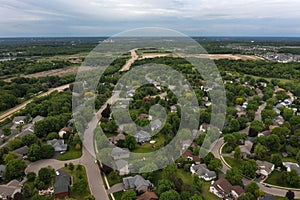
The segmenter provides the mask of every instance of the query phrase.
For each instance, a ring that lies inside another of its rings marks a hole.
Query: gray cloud
[[[76,35],[98,35],[104,34],[108,35],[131,28],[146,26],[160,26],[168,28],[173,28],[188,34],[197,35],[197,31],[202,32],[204,24],[206,29],[205,34],[211,35],[215,35],[223,29],[227,34],[232,35],[237,34],[237,32],[230,32],[230,29],[240,27],[241,35],[247,35],[247,32],[257,31],[257,35],[263,34],[276,35],[272,28],[278,30],[278,26],[286,28],[278,31],[290,35],[299,35],[299,26],[300,12],[298,11],[300,6],[300,1],[296,0],[266,0],[262,1],[258,0],[171,0],[133,0],[129,1],[119,0],[74,0],[70,1],[64,0],[39,1],[29,0],[0,0],[0,36],[45,35],[54,34],[55,36],[72,34],[72,31],[76,30]],[[286,27],[285,24],[278,24],[278,21],[286,24],[289,20],[296,24]],[[267,23],[271,30],[260,30]],[[45,28],[40,31],[40,27]]]

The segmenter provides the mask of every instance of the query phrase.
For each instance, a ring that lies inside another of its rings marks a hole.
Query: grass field
[[[159,149],[163,146],[164,146],[165,139],[164,138],[161,134],[158,134],[153,140],[157,141],[156,142],[155,144],[150,144],[148,141],[147,143],[142,145],[138,145],[137,149],[136,149],[131,152],[138,153],[147,153],[155,151]]]
[[[74,145],[69,145],[68,148],[69,148],[67,152],[63,154],[59,155],[57,159],[63,161],[67,160],[71,160],[79,158],[82,156],[82,149],[78,150],[76,149]]]
[[[243,161],[241,160],[237,160],[231,157],[224,157],[224,160],[232,167],[241,168]]]
[[[283,163],[284,162],[288,162],[299,163],[295,158],[287,157],[286,158],[282,158]]]

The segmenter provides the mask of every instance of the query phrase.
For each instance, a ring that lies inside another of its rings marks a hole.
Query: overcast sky
[[[110,36],[129,29],[145,27],[160,27],[173,29],[191,36],[300,36],[300,0],[131,0],[129,1],[123,0],[26,0],[0,0],[0,37],[31,36]]]

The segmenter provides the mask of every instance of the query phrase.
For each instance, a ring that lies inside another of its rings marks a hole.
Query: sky
[[[190,36],[275,36],[300,37],[300,0],[129,0],[47,0],[0,0],[0,37],[55,37],[78,36],[111,36],[130,29],[148,27],[159,27],[171,29],[178,31]]]

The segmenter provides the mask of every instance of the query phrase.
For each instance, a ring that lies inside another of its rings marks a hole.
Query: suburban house
[[[192,144],[192,140],[188,139],[186,140],[181,140],[180,143],[182,146],[182,151],[184,151],[188,149],[191,145]]]
[[[146,191],[146,192],[141,195],[142,196],[137,197],[137,199],[135,200],[158,200],[159,198],[158,197],[154,192]]]
[[[32,119],[32,123],[34,124],[39,121],[43,120],[45,117],[38,115],[36,117]]]
[[[149,180],[145,180],[142,176],[138,175],[137,175],[133,177],[127,177],[123,178],[123,183],[125,190],[136,190],[138,192],[145,192],[149,190],[152,186],[152,184]]]
[[[59,176],[58,174],[55,178],[54,188],[54,192],[55,198],[58,198],[69,197],[70,193],[71,179],[70,175],[62,171],[59,171]]]
[[[6,200],[11,199],[13,198],[16,193],[21,192],[21,188],[19,186],[9,185],[0,185],[0,199]]]
[[[118,135],[114,137],[110,137],[109,140],[111,144],[115,144],[120,140],[125,140],[125,135],[121,133],[119,134]]]
[[[193,161],[197,164],[200,164],[201,160],[199,156],[194,156],[191,150],[187,149],[189,150],[187,150],[184,152],[183,152],[182,156],[186,158],[191,161]]]
[[[273,125],[280,126],[285,122],[284,118],[280,115],[278,116],[274,118],[273,117],[272,123],[273,121]]]
[[[14,116],[13,123],[17,125],[21,125],[25,123],[26,116],[16,116],[15,118]]]
[[[129,150],[124,148],[125,149],[123,149],[119,147],[116,147],[112,149],[111,154],[111,155],[114,160],[125,159],[130,157],[130,152]]]
[[[272,163],[264,161],[257,160],[256,162],[258,167],[257,174],[259,174],[263,175],[267,177],[270,173],[271,174],[275,167],[276,166]]]
[[[197,165],[192,164],[192,167],[191,165],[190,170],[192,174],[196,174],[200,177],[199,178],[206,180],[204,181],[212,181],[212,180],[217,178],[216,172],[209,170],[205,164],[201,164]]]
[[[251,150],[253,146],[253,142],[248,140],[247,139],[244,143],[244,144],[239,146],[242,154],[243,159],[244,158],[246,158],[251,155]]]
[[[17,154],[20,159],[26,159],[29,147],[28,149],[28,146],[24,146],[22,147],[17,149],[13,151],[13,152]]]
[[[0,165],[0,179],[2,179],[6,168],[5,165]]]
[[[171,106],[170,109],[171,109],[171,113],[177,113],[177,107],[175,106]]]
[[[68,145],[64,143],[64,140],[52,139],[54,140],[49,140],[48,139],[47,144],[52,146],[55,150],[55,152],[66,152],[68,147]]]
[[[269,130],[268,130],[258,133],[258,137],[266,136],[270,136],[271,135],[271,131]]]
[[[276,200],[276,197],[272,195],[268,194],[263,195],[265,196],[259,198],[259,200]]]
[[[210,187],[209,191],[214,194],[220,198],[225,199],[236,199],[242,195],[245,192],[241,186],[232,186],[229,181],[223,178],[214,182],[214,180],[212,183]]]
[[[145,131],[141,130],[135,134],[135,138],[138,143],[143,143],[151,140],[151,136],[150,133],[149,133]]]
[[[60,138],[64,138],[63,137],[66,133],[70,133],[74,131],[73,130],[72,127],[62,127],[64,128],[60,129],[59,133],[58,133]]]
[[[150,126],[152,132],[153,131],[160,129],[162,125],[162,122],[158,119],[155,120],[150,122]]]
[[[285,166],[286,167],[288,172],[289,172],[293,169],[297,171],[298,175],[300,175],[300,168],[298,164],[297,163],[289,162],[283,162],[283,166]]]
[[[115,163],[116,170],[120,173],[118,174],[122,176],[130,173],[128,162],[126,160],[122,160],[123,159],[119,160],[116,160]]]

